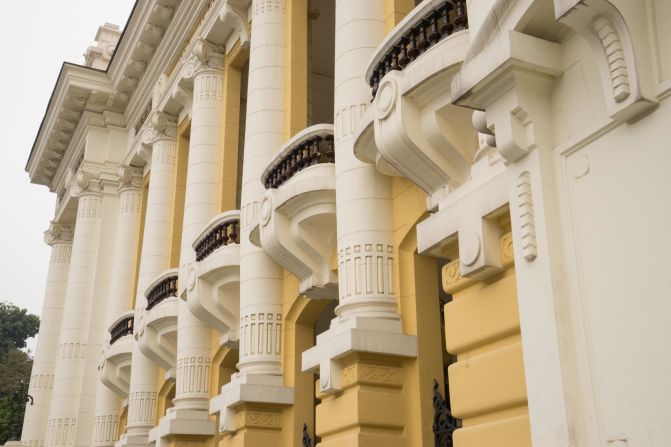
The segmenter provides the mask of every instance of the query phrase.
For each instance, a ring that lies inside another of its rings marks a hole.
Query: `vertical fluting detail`
[[[223,138],[222,130],[224,106],[223,101],[224,49],[201,39],[194,46],[193,52],[197,60],[194,76],[194,84],[190,144],[185,197],[184,216],[180,257],[181,272],[187,271],[186,266],[194,262],[196,257],[192,244],[205,225],[220,212]],[[192,314],[186,302],[180,300],[178,312],[177,365],[177,385],[174,401],[176,409],[208,410],[210,370],[201,362],[210,360],[211,330],[207,324]],[[187,278],[180,278],[180,282],[187,284]]]
[[[254,0],[253,4],[254,16],[252,23],[252,36],[250,53],[246,128],[242,188],[240,283],[240,315],[241,319],[240,342],[241,349],[239,367],[241,376],[250,373],[281,375],[281,354],[280,345],[274,341],[272,329],[282,321],[281,305],[282,283],[282,269],[261,249],[253,245],[249,240],[250,222],[258,212],[258,206],[264,193],[260,177],[273,155],[285,142],[284,128],[285,118],[285,71],[284,49],[285,7],[283,1]],[[270,342],[272,347],[267,350],[264,340]],[[266,317],[262,322],[261,315]]]
[[[370,87],[365,83],[363,67],[367,65],[374,50],[385,35],[383,0],[340,0],[336,7],[336,28],[337,32],[335,54],[335,95],[334,99],[337,203],[338,215],[337,222],[339,265],[339,290],[340,304],[336,312],[342,320],[357,316],[398,319],[392,264],[394,255],[392,243],[391,186],[390,178],[377,173],[375,167],[356,160],[353,150],[353,133],[370,100]],[[358,185],[368,185],[364,189]]]
[[[71,226],[54,222],[45,233],[45,242],[51,246],[51,255],[46,284],[38,338],[33,364],[28,392],[33,398],[33,405],[26,406],[21,439],[24,445],[35,446],[43,446],[45,442],[50,400],[54,383],[54,375],[65,294],[72,251],[72,243],[73,231]]]
[[[157,133],[155,139],[148,143],[152,146],[150,179],[147,192],[144,228],[135,305],[136,319],[146,306],[145,290],[158,275],[169,268],[172,243],[173,198],[175,193],[176,155],[175,123],[165,121],[165,117],[151,121]],[[145,444],[149,430],[155,425],[155,407],[158,371],[157,365],[144,355],[140,350],[137,340],[133,340],[133,346],[127,424],[127,437],[133,439],[128,444]]]
[[[137,258],[137,240],[139,232],[142,197],[142,170],[137,168],[121,167],[119,171],[119,189],[120,195],[115,238],[115,246],[111,271],[109,293],[107,307],[104,314],[105,322],[105,328],[109,328],[120,315],[129,309]],[[98,382],[96,395],[95,420],[92,443],[96,447],[112,447],[116,439],[118,428],[118,419],[121,408],[121,397],[101,382]],[[110,341],[110,333],[106,330],[106,343]]]

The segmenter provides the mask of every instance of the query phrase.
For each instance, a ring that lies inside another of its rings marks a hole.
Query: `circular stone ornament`
[[[390,113],[394,107],[396,102],[398,89],[396,80],[392,77],[387,76],[383,81],[379,87],[375,98],[376,118],[379,120],[386,118]]]
[[[473,265],[477,260],[480,254],[481,248],[481,243],[479,235],[476,233],[469,233],[462,239],[462,243],[460,247],[460,255],[461,261],[464,265],[469,266]]]

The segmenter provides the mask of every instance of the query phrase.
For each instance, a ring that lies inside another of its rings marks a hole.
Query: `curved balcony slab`
[[[335,170],[334,163],[327,161],[301,167],[293,173],[276,188],[269,187],[262,201],[259,221],[252,226],[251,241],[262,248],[277,262],[300,279],[300,293],[313,298],[337,299],[337,275],[330,266],[336,249],[336,229]],[[282,149],[266,170],[262,179],[276,167],[281,165],[278,161],[312,139],[316,135],[322,135],[324,139],[332,137],[333,125],[318,125],[304,130],[291,139]]]
[[[475,154],[478,148],[478,136],[472,124],[472,111],[452,104],[451,85],[454,76],[462,65],[469,48],[469,30],[462,30],[448,36],[434,44],[403,70],[391,70],[381,80],[372,104],[360,121],[355,134],[354,154],[362,161],[376,165],[379,171],[385,174],[399,174],[411,180],[428,194],[428,210],[436,210],[438,201],[455,185],[463,183],[470,176],[470,166],[475,160]],[[384,51],[386,47],[384,43],[377,50]],[[396,30],[403,31],[402,22]],[[423,2],[429,4],[439,2]]]
[[[236,348],[239,337],[239,299],[240,265],[239,236],[240,214],[239,210],[233,210],[221,214],[210,222],[192,244],[200,261],[188,266],[186,274],[187,282],[185,294],[188,306],[192,313],[218,331],[222,333],[222,343]]]
[[[177,331],[178,297],[174,295],[166,296],[160,300],[156,300],[153,306],[144,309],[139,313],[136,328],[135,337],[141,352],[165,370],[169,370],[175,366],[176,359]],[[165,284],[166,280],[177,277],[178,269],[170,269],[161,274],[147,289],[145,296],[152,294],[161,284]]]
[[[111,341],[104,346],[101,356],[101,362],[98,369],[101,382],[115,392],[124,398],[128,396],[129,390],[131,361],[132,345],[132,334],[134,311],[127,311],[122,314],[110,327],[109,331],[112,336]],[[131,330],[119,330],[123,326]],[[129,326],[128,320],[132,321]]]

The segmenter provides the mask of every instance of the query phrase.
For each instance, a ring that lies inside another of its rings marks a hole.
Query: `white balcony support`
[[[192,265],[194,269],[188,272],[186,288],[187,304],[192,313],[218,331],[222,333],[222,343],[227,343],[236,347],[239,340],[239,328],[240,324],[239,315],[240,304],[239,300],[240,286],[240,255],[238,242],[231,241],[217,248],[203,259]],[[194,250],[198,251],[197,247],[219,226],[228,223],[239,227],[240,210],[234,210],[222,213],[210,222],[196,239],[193,244]]]
[[[417,58],[422,60],[421,64],[412,63],[403,70],[390,71],[381,81],[372,105],[360,121],[355,134],[354,153],[360,160],[376,165],[379,172],[388,175],[399,174],[414,182],[428,194],[427,208],[436,210],[438,201],[456,184],[460,184],[467,180],[477,147],[477,135],[471,124],[471,111],[453,106],[450,88],[451,80],[463,62],[469,47],[469,33],[467,29],[450,35],[431,47]],[[376,56],[387,51],[384,41],[378,48]],[[393,33],[405,32],[405,28],[400,24]],[[374,58],[369,67],[370,71],[378,59]]]
[[[166,298],[149,309],[143,309],[137,316],[135,337],[142,353],[162,368],[168,370],[174,368],[176,361],[176,351],[178,298],[176,296]],[[162,281],[169,277],[177,275],[179,269],[169,269],[156,278],[147,289],[146,296]]]
[[[103,384],[122,397],[127,398],[129,393],[130,383],[130,374],[132,351],[132,334],[128,333],[112,343],[106,343],[101,354],[101,361],[99,368],[100,379]],[[114,327],[118,322],[134,314],[134,311],[130,310],[122,314],[110,327]]]
[[[330,266],[336,249],[336,224],[335,179],[334,163],[323,162],[304,167],[296,172],[277,188],[269,188],[262,200],[259,217],[253,228],[250,237],[255,244],[262,247],[274,260],[300,279],[299,292],[313,298],[322,299],[337,299],[338,282],[337,275]],[[295,150],[316,137],[324,138],[333,136],[333,126],[329,124],[320,124],[305,129],[296,135],[282,147],[262,175],[262,183]]]

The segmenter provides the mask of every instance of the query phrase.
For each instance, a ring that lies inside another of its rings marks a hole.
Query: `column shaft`
[[[170,267],[170,258],[172,243],[173,202],[176,186],[175,178],[176,170],[176,138],[162,136],[153,142],[152,149],[150,179],[147,194],[144,228],[135,305],[136,322],[146,306],[145,290],[157,276]],[[155,425],[155,411],[158,382],[158,366],[140,351],[137,341],[133,340],[133,344],[126,441],[128,445],[146,445],[148,432]]]
[[[138,238],[141,211],[142,191],[137,185],[123,185],[120,195],[113,263],[110,279],[109,295],[104,319],[106,327],[110,327],[118,317],[130,308],[130,298],[133,292],[134,275],[136,270]],[[121,407],[121,397],[101,382],[97,382],[96,405],[92,445],[97,446],[113,446],[117,438],[120,411]],[[140,176],[136,175],[136,183],[140,182]],[[106,336],[109,342],[109,331]]]
[[[271,158],[287,139],[284,132],[285,118],[285,59],[284,55],[285,27],[285,2],[275,8],[263,1],[254,1],[249,69],[246,128],[241,199],[242,206],[241,215],[242,221],[240,257],[240,375],[250,374],[281,374],[282,270],[262,249],[255,246],[249,241],[250,224],[259,210],[259,205],[265,191],[260,180],[261,175]]]
[[[44,445],[46,433],[50,402],[54,380],[55,365],[69,269],[72,249],[72,228],[58,224],[52,224],[51,228],[45,233],[45,239],[52,247],[39,331],[30,380],[29,393],[33,398],[33,405],[26,405],[22,435],[23,445],[36,446]]]
[[[205,225],[220,212],[223,138],[222,130],[224,106],[223,101],[223,72],[220,68],[222,60],[219,54],[212,55],[205,51],[207,58],[202,58],[195,74],[190,142],[180,262],[180,266],[192,265],[195,260],[195,254],[192,244]],[[178,312],[177,367],[176,375],[177,379],[174,403],[177,409],[198,410],[207,410],[209,406],[209,398],[211,330],[207,324],[193,315],[185,301],[180,300]],[[189,280],[180,273],[180,282],[184,284]],[[201,40],[200,45],[207,46],[207,42]]]
[[[374,50],[385,35],[384,0],[340,0],[336,6],[336,46],[335,50],[334,99],[336,169],[339,294],[340,305],[335,312],[344,320],[355,316],[397,319],[397,302],[393,286],[392,267],[393,253],[392,239],[391,178],[377,173],[375,166],[364,163],[355,158],[353,150],[353,132],[371,100],[371,90],[364,78],[364,72]]]
[[[101,193],[83,192],[79,199],[70,266],[57,353],[57,357],[46,445],[62,447],[75,445],[75,436],[86,423],[78,424],[79,405],[87,361],[87,353],[95,357],[99,352],[90,352],[87,345],[95,285],[99,246],[102,228],[103,202]]]

